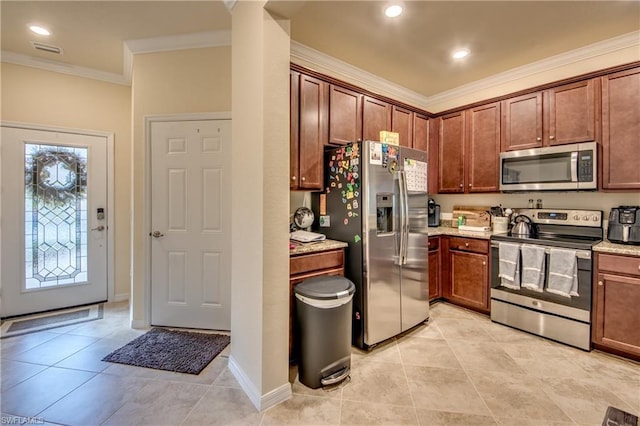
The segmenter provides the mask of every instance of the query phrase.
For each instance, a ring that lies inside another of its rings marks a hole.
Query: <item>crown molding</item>
[[[174,36],[158,37],[130,40],[125,41],[125,46],[130,50],[132,54],[151,53],[177,50],[212,47],[231,46],[231,31],[226,30],[224,31],[216,31],[186,34]]]
[[[497,74],[484,79],[479,80],[428,97],[403,87],[314,49],[294,41],[291,42],[291,61],[297,64],[365,88],[374,92],[418,107],[430,111],[430,107],[447,102],[524,78],[529,77],[600,56],[610,54],[620,50],[640,45],[640,30],[616,37],[560,54]]]
[[[519,67],[436,94],[429,97],[425,105],[427,109],[432,105],[446,103],[461,97],[496,87],[524,78],[530,77],[597,57],[614,53],[624,49],[636,46],[640,47],[640,31],[635,31],[627,34],[609,39],[556,55]]]
[[[131,82],[126,80],[123,75],[119,74],[106,72],[90,68],[66,64],[62,62],[49,60],[3,50],[0,54],[2,62],[10,63],[64,74],[71,75],[123,85],[129,85]]]
[[[427,104],[428,98],[416,92],[394,83],[319,51],[295,41],[291,39],[291,62],[346,81],[384,96],[395,99],[407,104],[422,108]]]

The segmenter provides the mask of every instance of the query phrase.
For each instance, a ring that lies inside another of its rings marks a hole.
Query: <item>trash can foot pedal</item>
[[[327,386],[336,384],[342,381],[349,376],[350,372],[350,367],[346,367],[326,377],[321,379],[322,386]]]

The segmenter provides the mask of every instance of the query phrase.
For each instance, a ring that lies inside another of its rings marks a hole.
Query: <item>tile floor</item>
[[[18,420],[36,423],[75,425],[226,425],[230,424],[267,425],[275,424],[310,425],[364,424],[413,425],[601,425],[607,406],[612,405],[637,415],[640,411],[640,364],[595,352],[588,353],[541,339],[491,322],[488,318],[445,303],[433,304],[429,323],[368,353],[353,349],[351,381],[331,391],[309,389],[294,380],[292,398],[259,414],[255,410],[227,368],[228,348],[198,376],[168,372],[101,362],[100,358],[144,332],[128,328],[128,307],[122,304],[107,305],[103,320],[1,340],[2,425]]]

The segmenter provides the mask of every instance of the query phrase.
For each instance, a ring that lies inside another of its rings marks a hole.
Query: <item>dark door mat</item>
[[[199,374],[230,342],[230,336],[218,334],[200,333],[166,329],[154,328],[103,358],[104,361],[189,374]]]
[[[605,417],[602,423],[602,426],[638,426],[638,417],[634,415],[614,407],[609,406],[606,412]]]

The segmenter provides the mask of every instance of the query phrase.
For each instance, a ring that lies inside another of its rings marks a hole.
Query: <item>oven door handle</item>
[[[585,250],[580,250],[576,250],[576,257],[582,259],[591,259],[592,255],[591,251]],[[546,246],[538,244],[530,244],[530,245],[539,247],[543,247],[545,250],[545,254],[550,254],[550,250],[554,248],[559,249],[564,249],[561,247],[556,247]],[[491,248],[499,248],[499,242],[497,241],[491,241]],[[565,250],[569,248],[564,248]],[[570,249],[573,250],[575,249]]]

